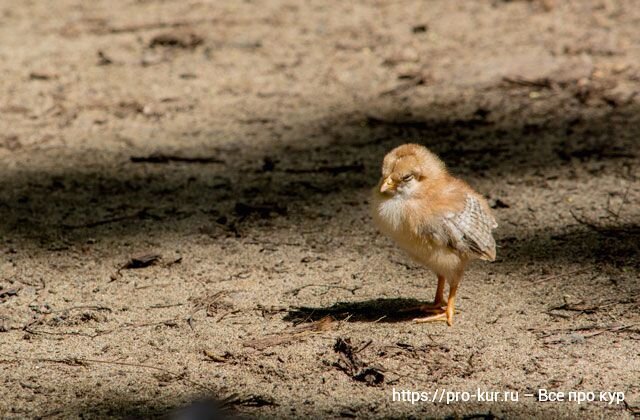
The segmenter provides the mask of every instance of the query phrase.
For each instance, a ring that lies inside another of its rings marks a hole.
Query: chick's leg
[[[444,276],[438,274],[438,283],[435,298],[433,303],[423,304],[403,309],[402,312],[411,312],[415,311],[430,312],[430,313],[437,312],[441,312],[443,308],[446,304],[444,297],[444,292],[445,284],[446,280]]]
[[[446,302],[444,296],[444,292],[446,280],[444,276],[438,274],[438,283],[435,298],[433,303],[421,305],[419,308],[422,311],[428,312],[441,311],[444,306],[445,306]]]
[[[436,321],[446,321],[450,327],[453,323],[453,317],[455,310],[455,298],[458,286],[459,278],[450,285],[450,289],[446,308],[439,313],[427,317],[414,319],[414,322],[418,323],[422,323]]]
[[[445,277],[441,275],[438,275],[438,282],[435,299],[434,302],[434,306],[441,307],[443,306],[445,302],[444,295],[445,281]]]

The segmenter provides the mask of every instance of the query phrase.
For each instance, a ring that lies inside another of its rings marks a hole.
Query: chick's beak
[[[390,190],[395,190],[396,186],[394,182],[391,178],[392,177],[387,177],[383,182],[380,188],[380,192],[383,193]]]

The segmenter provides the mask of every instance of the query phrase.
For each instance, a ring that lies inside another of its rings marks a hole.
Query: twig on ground
[[[503,81],[511,84],[523,86],[534,87],[549,89],[553,87],[553,83],[550,79],[546,78],[534,79],[529,79],[522,77],[503,77]]]
[[[594,333],[584,336],[587,338],[599,335],[605,332],[613,332],[626,331],[638,325],[636,324],[631,324],[621,325],[617,324],[605,325],[592,324],[584,326],[571,328],[562,328],[550,330],[538,329],[529,329],[529,331],[540,333],[540,338],[546,338],[558,334],[570,332],[591,331],[595,331]]]
[[[129,160],[133,163],[141,163],[164,164],[175,162],[197,164],[223,164],[225,161],[216,157],[208,156],[210,157],[189,157],[166,154],[159,153],[155,153],[147,156],[131,156]]]
[[[259,311],[262,317],[265,318],[269,319],[274,315],[278,313],[286,312],[290,311],[288,307],[280,307],[276,306],[266,307],[262,305],[258,304],[254,310]]]
[[[266,397],[259,395],[252,394],[248,396],[240,398],[236,394],[231,398],[227,398],[224,403],[224,406],[235,406],[237,405],[253,407],[274,406],[279,405],[270,397]]]
[[[242,310],[238,309],[234,310],[230,310],[223,313],[215,322],[218,323],[220,322],[229,315],[231,315],[242,312]]]
[[[399,94],[404,92],[417,86],[421,86],[426,84],[425,78],[421,76],[414,76],[416,77],[411,77],[403,82],[394,87],[384,91],[380,93],[380,96],[387,96]]]
[[[100,28],[93,31],[99,34],[110,34],[133,33],[159,29],[174,28],[189,27],[205,23],[214,23],[219,22],[219,19],[214,18],[212,19],[199,19],[175,21],[163,22],[152,22],[148,23],[127,25],[118,27],[114,27]]]
[[[576,215],[572,208],[571,210],[570,208],[570,213],[574,219],[574,220],[580,224],[584,225],[598,232],[601,230],[601,227],[591,222]]]
[[[334,351],[339,354],[340,360],[333,365],[344,372],[356,381],[364,382],[371,386],[381,384],[384,380],[384,375],[380,369],[369,366],[356,355],[365,348],[370,345],[372,341],[370,341],[364,345],[358,350],[354,349],[349,338],[338,338],[334,345]]]
[[[174,304],[157,304],[151,305],[148,307],[146,308],[151,309],[162,309],[181,306],[185,305],[182,303],[176,303]]]
[[[289,173],[299,174],[310,173],[318,173],[325,172],[334,175],[346,172],[362,172],[364,169],[364,165],[360,163],[355,164],[346,165],[328,166],[321,166],[314,168],[292,168],[284,169],[284,172]]]
[[[25,332],[36,335],[52,335],[57,336],[74,335],[87,337],[93,339],[99,336],[105,335],[120,331],[151,326],[160,326],[162,325],[170,327],[178,327],[178,322],[182,320],[178,318],[170,319],[162,321],[149,323],[131,324],[125,324],[113,329],[107,330],[97,330],[93,334],[80,331],[66,331],[60,332],[36,329],[32,329],[31,326],[41,322],[43,318],[41,318],[27,325],[22,328]]]
[[[628,330],[635,326],[635,324],[628,324],[630,325],[614,326],[616,325],[600,327],[596,326],[592,327],[584,327],[569,329],[561,332],[573,332],[570,334],[555,334],[555,332],[551,332],[547,334],[543,334],[540,338],[546,339],[543,341],[545,345],[572,343],[578,343],[590,338],[601,335],[606,332],[619,332]],[[578,331],[589,331],[594,329],[598,330],[589,333],[579,334]],[[638,332],[637,330],[631,332]]]
[[[361,286],[356,286],[352,288],[347,287],[338,285],[326,284],[308,284],[290,290],[283,293],[290,294],[294,296],[297,296],[299,292],[306,288],[313,287],[325,287],[328,289],[334,288],[337,289],[342,289],[350,292],[354,295],[357,290],[361,289]]]
[[[535,285],[553,280],[563,277],[580,273],[582,273],[589,270],[591,268],[585,267],[578,269],[564,273],[562,273],[546,277],[535,281],[530,283],[529,285]]]
[[[15,281],[28,286],[33,287],[38,291],[42,290],[46,288],[46,283],[44,279],[43,278],[39,278],[39,283],[41,283],[37,285],[23,280],[19,278],[16,278]]]
[[[123,221],[130,220],[152,218],[156,218],[148,213],[148,209],[145,208],[133,214],[114,217],[104,219],[96,221],[79,224],[71,225],[73,224],[63,224],[62,227],[70,230],[84,228],[91,228],[113,223],[117,223]]]
[[[300,339],[309,334],[323,332],[335,328],[335,322],[334,318],[330,316],[327,316],[314,322],[287,329],[279,333],[270,335],[260,338],[247,341],[243,343],[244,346],[251,347],[258,350],[263,350],[269,347],[292,342]]]
[[[126,362],[71,357],[59,359],[49,358],[40,358],[18,357],[1,354],[1,355],[10,359],[11,360],[0,360],[0,363],[14,361],[22,362],[22,361],[55,363],[64,364],[71,366],[87,366],[90,364],[100,364],[124,366],[141,368],[157,370],[165,373],[177,379],[182,380],[209,392],[214,393],[215,391],[211,388],[205,385],[185,377],[184,373],[178,374],[162,367],[155,365],[150,365]]]
[[[636,235],[640,234],[640,227],[636,224],[629,226],[614,226],[598,225],[594,223],[582,218],[578,216],[570,209],[571,216],[580,224],[586,226],[595,232],[601,235],[611,237],[617,237],[620,235]]]

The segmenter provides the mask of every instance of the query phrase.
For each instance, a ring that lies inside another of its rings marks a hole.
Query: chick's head
[[[421,145],[413,144],[405,144],[394,149],[387,154],[384,159],[382,169],[382,176],[379,185],[379,191],[383,194],[409,196],[414,194],[423,186],[440,179],[446,174],[446,169],[444,164],[437,156]]]

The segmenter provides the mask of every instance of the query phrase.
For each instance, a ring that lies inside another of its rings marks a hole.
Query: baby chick
[[[466,267],[472,259],[495,261],[496,245],[492,233],[497,224],[485,199],[464,182],[449,174],[443,162],[425,147],[415,144],[405,144],[394,149],[385,156],[382,167],[382,176],[378,185],[373,191],[372,210],[374,222],[382,232],[391,238],[415,260],[435,272],[439,280],[433,305],[425,305],[420,308],[434,314],[428,317],[415,319],[415,323],[443,320],[452,326],[456,292]],[[449,285],[449,294],[446,303],[444,297],[445,280]]]

